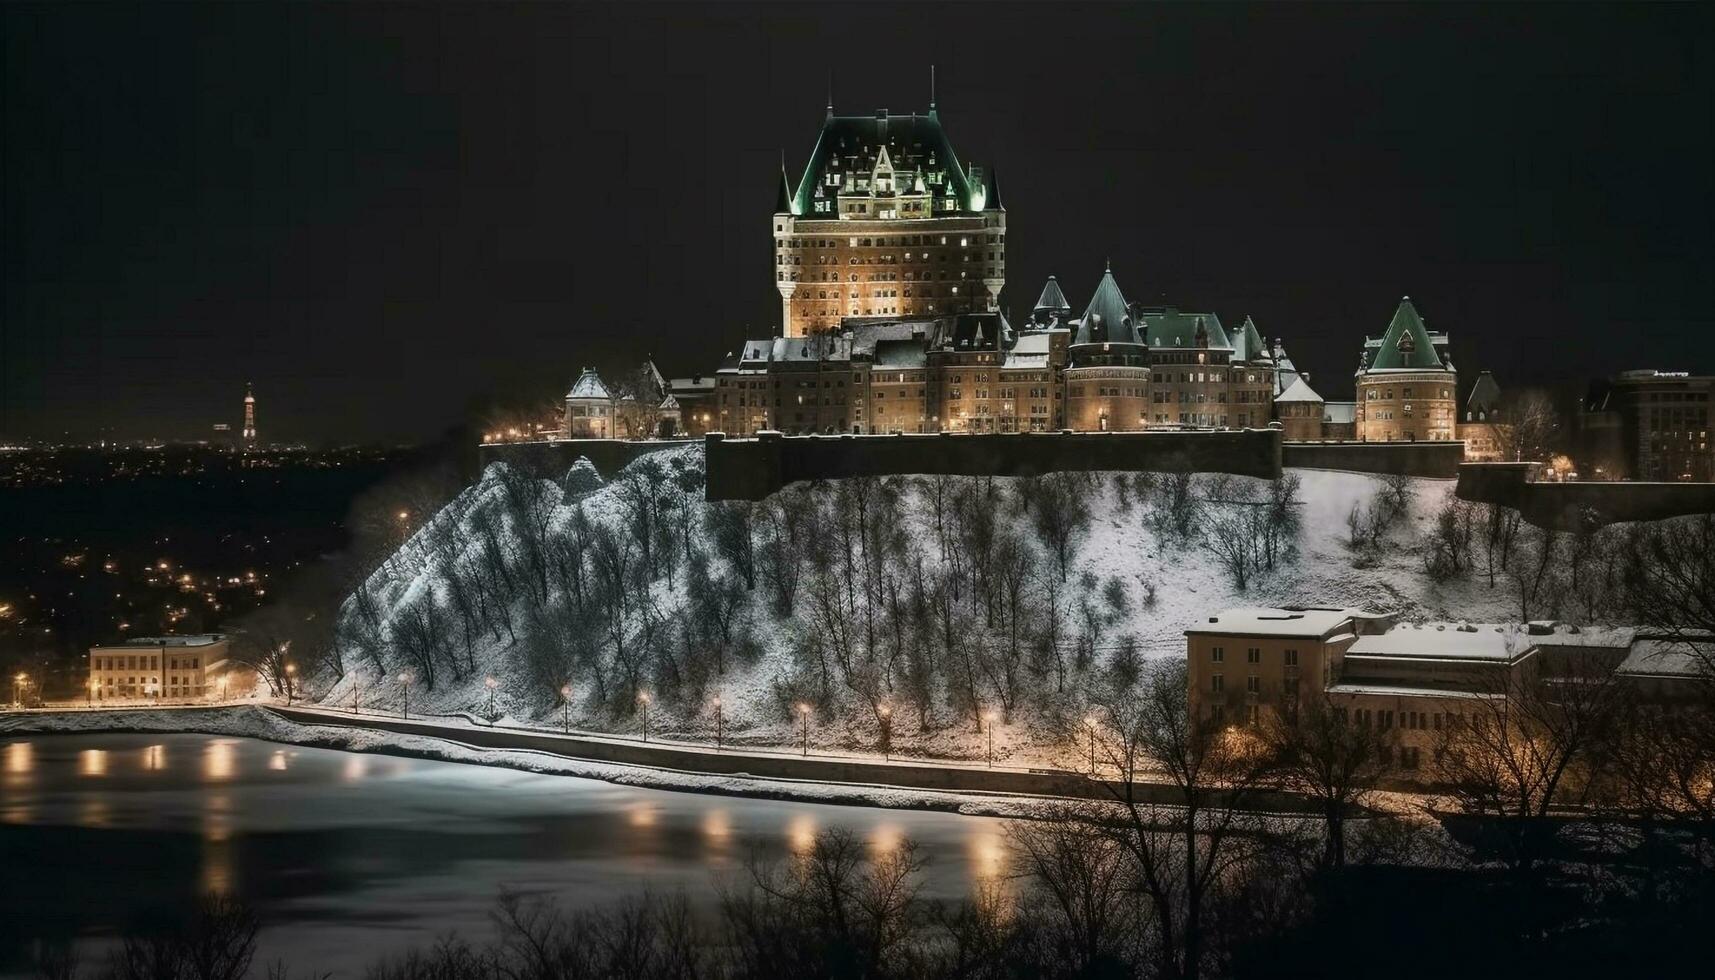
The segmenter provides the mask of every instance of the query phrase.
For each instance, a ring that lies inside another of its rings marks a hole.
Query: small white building
[[[131,638],[117,644],[90,647],[88,689],[95,700],[117,700],[143,698],[175,700],[202,699],[215,692],[209,690],[210,668],[227,659],[229,643],[224,633]]]
[[[615,404],[608,387],[596,371],[586,367],[573,384],[566,397],[565,420],[565,431],[568,438],[612,438]]]

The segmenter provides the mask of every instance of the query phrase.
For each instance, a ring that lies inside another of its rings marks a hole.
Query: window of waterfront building
[[[1247,662],[1255,664],[1260,662],[1260,648],[1247,648]]]
[[[1298,666],[1298,651],[1294,649],[1289,649],[1284,652],[1284,664],[1287,666]]]
[[[1247,675],[1247,692],[1253,694],[1260,693],[1260,677],[1255,674]]]
[[[1222,693],[1224,690],[1224,675],[1218,673],[1211,675],[1211,693]]]

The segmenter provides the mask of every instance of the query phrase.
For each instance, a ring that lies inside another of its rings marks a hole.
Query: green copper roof
[[[1001,199],[997,169],[990,165],[986,175],[986,182],[987,190],[985,204],[985,210],[992,211],[1005,211]]]
[[[1207,335],[1207,347],[1232,349],[1233,345],[1217,315],[1212,313],[1185,313],[1171,307],[1158,309],[1148,309],[1143,312],[1146,340],[1151,348],[1167,348],[1194,349],[1198,347],[1197,328],[1200,321]]]
[[[1253,361],[1271,360],[1270,353],[1252,318],[1247,315],[1243,324],[1233,335],[1234,347],[1234,360]]]
[[[1143,340],[1130,318],[1129,305],[1114,278],[1110,267],[1105,273],[1081,318],[1072,344],[1115,343],[1141,344]]]
[[[935,111],[928,114],[855,116],[828,115],[793,198],[794,214],[811,214],[811,197],[830,171],[841,175],[842,187],[846,173],[869,175],[881,149],[885,146],[894,171],[939,174],[941,179],[932,183],[939,197],[943,187],[948,188],[964,210],[972,210],[973,192],[966,170],[958,161]]]
[[[783,158],[781,168],[779,186],[775,214],[796,213],[793,203],[789,180],[787,176]]]
[[[1070,305],[1054,276],[1050,276],[1033,310],[1045,310],[1049,311],[1060,310],[1070,310]]]
[[[1409,298],[1405,297],[1401,300],[1373,358],[1367,366],[1367,370],[1441,370],[1443,365],[1424,323]]]

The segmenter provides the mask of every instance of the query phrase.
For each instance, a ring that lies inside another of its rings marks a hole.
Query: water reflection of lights
[[[108,767],[107,754],[105,750],[95,749],[90,749],[79,752],[79,774],[85,776],[106,776]]]
[[[973,876],[980,881],[992,882],[1001,878],[1006,872],[1007,853],[1000,832],[993,829],[974,830],[969,839],[969,853]]]
[[[142,762],[143,769],[147,771],[160,771],[166,769],[166,758],[164,745],[156,744],[145,747],[143,751]]]
[[[352,754],[346,760],[342,772],[342,779],[347,782],[354,782],[361,781],[368,774],[368,758],[360,754]]]
[[[711,809],[704,812],[701,825],[703,833],[711,845],[724,849],[730,842],[732,831],[731,816],[725,809]]]
[[[900,847],[904,838],[903,832],[899,826],[889,823],[882,823],[874,827],[869,836],[869,843],[873,851],[878,855],[890,854]]]
[[[628,823],[634,828],[649,828],[655,826],[657,819],[657,813],[655,807],[646,803],[638,803],[628,808]]]
[[[236,750],[233,742],[225,740],[217,740],[209,743],[205,748],[203,760],[203,776],[207,781],[225,781],[233,778],[236,773]]]
[[[4,772],[9,775],[26,775],[32,772],[34,767],[33,745],[29,742],[11,742],[6,747],[4,757]]]
[[[283,771],[287,769],[287,759],[284,751],[278,750],[271,755],[269,762],[269,770]]]
[[[795,853],[800,855],[807,854],[814,846],[818,828],[813,817],[808,814],[796,814],[789,820],[786,830],[788,847]]]
[[[83,827],[103,828],[109,826],[112,810],[105,800],[93,796],[86,797],[81,801],[76,824]]]

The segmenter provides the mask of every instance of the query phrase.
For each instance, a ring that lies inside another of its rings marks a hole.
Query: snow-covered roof
[[[1048,332],[1032,332],[1020,334],[1017,341],[1007,354],[1003,366],[1007,369],[1044,369],[1048,367],[1050,351],[1050,336]]]
[[[677,394],[691,394],[712,391],[715,387],[715,378],[711,375],[701,375],[688,378],[672,378],[669,386],[671,391]]]
[[[567,396],[568,399],[588,399],[611,400],[611,396],[609,390],[597,372],[590,368],[585,368],[576,380]]]
[[[1225,610],[1186,630],[1186,634],[1230,634],[1260,636],[1306,637],[1323,638],[1344,627],[1354,619],[1377,619],[1378,615],[1353,608],[1311,607],[1260,608],[1241,607]]]
[[[1361,637],[1346,651],[1347,658],[1391,657],[1512,662],[1537,647],[1534,638],[1517,625],[1432,622],[1420,624],[1400,624],[1384,633]]]
[[[1690,642],[1661,637],[1638,638],[1632,645],[1631,652],[1617,669],[1618,673],[1639,676],[1688,677],[1700,675],[1715,661],[1715,640],[1704,642]]]
[[[1505,693],[1471,691],[1443,688],[1436,688],[1354,682],[1343,682],[1330,685],[1325,689],[1328,694],[1395,696],[1410,697],[1453,698],[1475,700],[1497,700],[1505,697]]]
[[[1312,389],[1302,376],[1297,376],[1292,382],[1281,394],[1276,397],[1276,402],[1301,402],[1320,403],[1324,400]]]
[[[226,634],[212,633],[214,634],[194,634],[148,637],[131,637],[115,643],[97,645],[91,649],[112,649],[158,647],[196,647],[212,645],[226,640]]]

